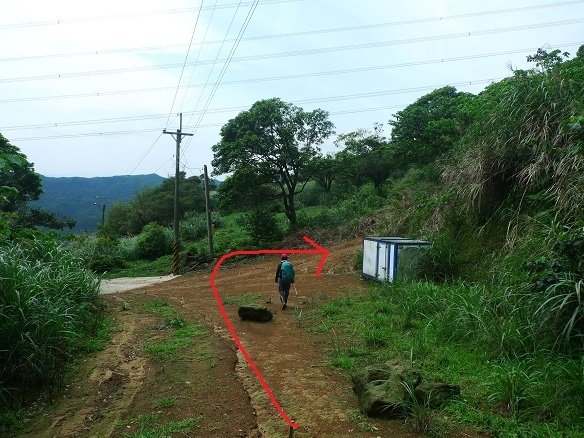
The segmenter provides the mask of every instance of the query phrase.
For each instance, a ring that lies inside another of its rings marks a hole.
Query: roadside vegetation
[[[98,295],[99,281],[92,273],[84,268],[82,261],[61,247],[55,239],[37,232],[13,236],[13,240],[0,244],[0,410],[0,431],[20,425],[19,413],[22,408],[28,406],[39,397],[52,399],[53,395],[60,390],[75,358],[104,347],[108,340],[108,332],[112,325],[103,313]]]
[[[368,296],[350,296],[328,303],[317,303],[298,319],[306,329],[332,333],[331,364],[350,373],[364,365],[396,358],[407,360],[433,378],[461,385],[462,398],[435,412],[417,405],[412,426],[433,436],[444,436],[450,430],[471,427],[496,436],[583,436],[584,428],[584,46],[574,55],[541,49],[528,58],[534,68],[520,71],[474,95],[445,86],[421,97],[388,120],[392,132],[386,136],[383,124],[336,136],[337,154],[323,155],[318,148],[335,133],[325,110],[306,111],[276,98],[260,101],[224,125],[214,149],[213,169],[231,175],[212,189],[214,253],[268,247],[308,234],[323,245],[362,235],[400,235],[433,241],[420,264],[420,282],[373,286]],[[2,338],[18,343],[1,348],[0,403],[14,403],[14,395],[31,384],[52,389],[51,373],[83,348],[85,336],[100,327],[95,273],[100,276],[158,275],[170,272],[173,178],[140,193],[126,205],[113,206],[98,234],[61,238],[25,231],[34,226],[62,228],[67,222],[25,208],[40,193],[32,167],[17,149],[2,138],[7,146],[0,152],[0,224],[2,275],[1,330],[15,330]],[[209,267],[213,260],[208,250],[202,177],[181,175],[181,264],[183,271]],[[155,356],[198,336],[189,325],[175,328],[164,344],[147,346]],[[18,315],[33,308],[41,313],[17,325]],[[34,327],[49,326],[48,337],[36,340]],[[151,311],[164,312],[165,305],[156,305]],[[4,351],[19,351],[22,365],[15,356]],[[355,414],[355,421],[367,425],[367,420]]]

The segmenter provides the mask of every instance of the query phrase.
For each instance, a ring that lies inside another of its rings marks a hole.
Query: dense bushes
[[[132,255],[133,251],[125,251],[121,245],[119,240],[111,237],[98,237],[94,235],[79,235],[69,241],[67,248],[82,260],[87,268],[96,273],[102,273],[126,266],[127,261],[133,259]]]
[[[52,239],[39,234],[33,238],[5,244],[0,248],[0,404],[9,405],[15,404],[15,395],[22,394],[20,400],[25,399],[24,389],[31,392],[45,386],[53,387],[62,377],[64,368],[78,350],[83,349],[87,338],[96,331],[101,315],[98,294],[99,281],[84,268],[80,260],[62,248]]]
[[[136,251],[137,257],[141,259],[152,260],[170,253],[172,249],[172,238],[170,230],[155,223],[151,223],[145,226],[141,234],[137,237],[136,244]]]
[[[250,212],[247,217],[247,227],[251,238],[256,246],[263,246],[279,240],[283,237],[284,233],[282,229],[280,228],[272,208],[266,207],[257,207]]]

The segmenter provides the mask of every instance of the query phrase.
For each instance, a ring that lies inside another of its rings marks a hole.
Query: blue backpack
[[[290,284],[294,282],[295,276],[295,272],[293,266],[290,262],[284,260],[281,264],[280,273],[280,277],[284,283]]]

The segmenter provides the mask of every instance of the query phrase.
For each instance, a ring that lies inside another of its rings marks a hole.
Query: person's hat
[[[282,260],[286,260],[288,259],[288,255],[286,254],[282,254],[281,257]]]

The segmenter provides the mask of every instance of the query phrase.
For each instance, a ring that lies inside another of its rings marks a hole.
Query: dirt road
[[[118,324],[112,343],[107,349],[87,359],[80,374],[57,402],[32,422],[23,436],[130,436],[146,426],[147,421],[170,422],[174,425],[189,418],[193,427],[173,436],[230,437],[288,437],[288,426],[278,414],[231,340],[212,294],[209,282],[209,272],[184,276],[124,293],[112,294],[105,297]],[[278,257],[257,258],[241,264],[222,267],[217,279],[217,284],[228,314],[245,346],[287,414],[301,425],[294,433],[294,437],[416,437],[404,423],[367,419],[359,416],[357,404],[347,374],[329,367],[327,353],[334,343],[334,335],[311,333],[303,327],[301,311],[312,305],[347,293],[356,294],[365,293],[366,286],[352,268],[354,254],[361,244],[357,241],[333,248],[320,278],[314,276],[319,255],[291,256],[296,269],[298,298],[292,292],[288,310],[280,310],[273,279]],[[180,357],[154,358],[145,351],[145,346],[161,335],[160,322],[144,305],[162,300],[174,307],[181,316],[206,328],[209,333]],[[274,314],[274,321],[264,324],[242,321],[237,317],[238,298],[247,294],[258,296]],[[163,406],[162,400],[173,400],[172,406]]]

